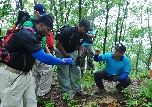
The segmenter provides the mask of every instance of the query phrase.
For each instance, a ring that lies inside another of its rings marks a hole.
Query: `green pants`
[[[63,93],[71,94],[75,91],[77,92],[81,92],[83,91],[82,88],[80,81],[81,75],[80,71],[80,67],[78,66],[76,66],[76,62],[77,54],[76,52],[71,52],[73,53],[68,53],[72,59],[73,59],[74,63],[73,65],[58,65],[57,68],[58,72],[57,70],[57,77],[58,81]],[[58,50],[56,52],[56,57],[60,58],[64,58],[63,57],[62,53]]]

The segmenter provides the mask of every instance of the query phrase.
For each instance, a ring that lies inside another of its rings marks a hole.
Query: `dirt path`
[[[84,91],[90,94],[90,96],[89,97],[81,96],[75,96],[73,101],[67,101],[63,100],[63,98],[61,90],[57,84],[53,87],[52,88],[49,94],[51,99],[51,101],[55,102],[54,106],[47,106],[50,107],[127,107],[126,102],[127,102],[127,98],[125,96],[123,92],[117,92],[115,88],[115,85],[118,83],[112,82],[104,81],[104,83],[106,91],[105,91],[100,95],[94,95],[94,92],[98,90],[96,86],[94,84],[92,87],[89,91],[87,90]],[[128,89],[130,89],[133,91],[131,92],[136,92],[139,84],[137,80],[132,80],[132,83]],[[38,107],[45,107],[45,106],[39,103],[38,102]]]

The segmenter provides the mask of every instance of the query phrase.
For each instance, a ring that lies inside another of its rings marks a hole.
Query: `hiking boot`
[[[90,96],[85,92],[76,92],[76,94],[74,95],[79,96]]]
[[[116,88],[118,92],[122,92],[123,88],[124,87],[122,87],[118,84],[114,87]]]
[[[104,89],[97,89],[99,90],[95,92],[95,95],[99,95],[103,93],[103,92],[107,90]]]
[[[68,98],[68,100],[73,100],[75,95],[76,94],[71,94]]]
[[[68,94],[68,96],[67,100],[73,100],[75,95],[75,92],[71,93],[73,94]]]

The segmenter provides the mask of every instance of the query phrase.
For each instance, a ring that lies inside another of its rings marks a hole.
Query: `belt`
[[[8,66],[7,67],[6,69],[10,72],[18,74],[26,74],[26,72],[20,71],[15,69]]]

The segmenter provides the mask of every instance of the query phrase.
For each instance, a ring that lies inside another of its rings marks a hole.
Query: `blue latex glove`
[[[64,65],[72,65],[73,63],[73,62],[72,58],[63,58],[64,62],[65,61]]]
[[[129,73],[125,72],[121,74],[120,79],[122,80],[128,77]]]
[[[94,61],[98,61],[98,55],[95,54],[94,57]]]
[[[95,53],[94,57],[94,61],[98,61],[96,62],[101,61],[102,61],[102,56],[96,55]]]

